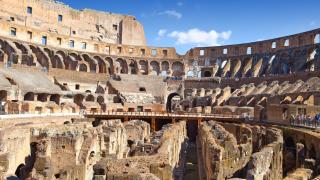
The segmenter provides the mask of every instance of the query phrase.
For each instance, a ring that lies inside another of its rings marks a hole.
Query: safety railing
[[[292,120],[291,118],[290,123],[290,125],[293,126],[297,127],[312,128],[320,128],[320,120],[312,119],[296,119]]]
[[[127,116],[146,117],[168,117],[191,118],[235,118],[233,119],[245,118],[245,115],[238,115],[218,114],[212,114],[192,113],[177,113],[157,112],[113,112],[109,111],[111,112],[84,112],[84,116],[96,116],[94,115],[100,116],[98,115],[105,116]]]
[[[37,114],[33,114],[27,113],[29,114],[10,114],[0,115],[0,120],[11,119],[27,118],[44,117],[51,117],[68,116],[80,116],[83,114],[77,113],[45,113]]]

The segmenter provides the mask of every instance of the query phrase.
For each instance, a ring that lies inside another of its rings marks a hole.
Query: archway
[[[153,75],[159,75],[160,73],[160,66],[158,62],[154,61],[153,60],[150,64],[151,68],[151,72],[149,72]]]
[[[34,101],[34,93],[30,92],[29,92],[25,94],[24,97],[24,101]]]
[[[167,112],[173,112],[173,105],[176,103],[178,103],[176,102],[182,99],[182,97],[177,93],[171,93],[167,98],[166,108]]]
[[[212,76],[211,72],[207,71],[205,71],[203,75],[205,76],[203,77],[212,77]]]

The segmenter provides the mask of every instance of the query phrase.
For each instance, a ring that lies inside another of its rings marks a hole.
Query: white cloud
[[[158,13],[158,15],[166,15],[174,17],[178,19],[181,19],[182,18],[182,14],[174,10],[168,10]]]
[[[180,2],[177,3],[177,6],[181,6],[180,7],[184,5],[184,3],[180,1]]]
[[[220,32],[220,33],[213,30],[207,32],[196,28],[192,28],[185,32],[181,31],[174,31],[168,34],[168,37],[170,37],[176,40],[176,44],[180,45],[187,44],[195,44],[198,46],[216,46],[225,40],[229,40],[232,33],[231,31]]]
[[[158,36],[161,37],[163,37],[167,32],[167,30],[165,29],[160,29],[158,32]]]

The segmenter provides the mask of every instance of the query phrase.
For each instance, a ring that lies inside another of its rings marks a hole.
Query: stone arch
[[[231,64],[230,60],[226,60],[224,61],[223,61],[221,65],[223,66],[221,66],[222,68],[222,77],[230,77],[231,73],[230,75],[231,65]]]
[[[315,35],[314,38],[314,42],[315,44],[319,44],[320,42],[320,34],[319,33]]]
[[[56,94],[54,94],[50,96],[50,101],[53,102],[54,102],[59,105],[60,101],[60,95]]]
[[[97,98],[97,102],[100,104],[104,104],[105,102],[104,97],[102,96],[98,96]]]
[[[130,74],[138,74],[138,65],[136,61],[132,59],[130,60],[129,61],[129,66],[130,72],[129,70]]]
[[[96,62],[98,61],[92,58],[87,54],[83,54],[82,57],[84,60],[84,61],[88,63],[89,67],[89,72],[96,73],[99,71],[97,64],[99,64]]]
[[[292,102],[292,98],[289,96],[288,96],[284,97],[284,99],[279,103],[282,104],[290,104]]]
[[[315,105],[315,99],[314,95],[309,95],[311,96],[307,97],[303,104],[310,105]]]
[[[35,65],[33,61],[34,59],[34,57],[33,57],[31,49],[24,45],[24,44],[16,42],[14,42],[14,43],[19,50],[20,48],[21,54],[22,52],[21,57],[22,55],[21,59],[21,63],[22,65],[33,66]]]
[[[148,73],[148,62],[144,60],[140,60],[139,63],[139,70],[142,75],[147,75]]]
[[[15,175],[19,178],[23,178],[23,169],[25,168],[25,164],[21,163],[17,168],[15,172]]]
[[[63,69],[65,68],[63,61],[63,57],[59,54],[57,54],[53,56],[52,59],[52,68],[56,68]]]
[[[91,94],[90,94],[86,96],[85,101],[90,102],[94,102],[95,100],[94,96]]]
[[[278,56],[279,55],[275,54],[271,56],[271,58],[268,57],[268,61],[266,67],[267,65],[266,70],[265,74],[266,73],[271,74],[276,74],[277,72],[278,70],[279,72],[279,67],[275,67],[274,69],[275,64],[278,64]],[[279,64],[278,66],[280,66]]]
[[[103,60],[104,59],[99,56],[94,56],[93,58],[95,59],[98,65],[98,73],[107,73],[107,67],[106,62]]]
[[[176,61],[172,63],[172,76],[178,77],[182,77],[184,74],[184,66],[182,62]]]
[[[240,67],[241,69],[241,63],[240,59],[235,59],[231,61],[233,62],[232,63],[231,67],[232,65],[231,72],[232,70],[231,74],[231,77],[239,77],[243,76],[241,74]]]
[[[71,70],[75,71],[77,67],[79,58],[77,54],[73,53],[70,53],[65,60],[64,65],[65,63],[65,69],[70,70]]]
[[[33,53],[36,55],[36,59],[38,63],[41,67],[46,68],[48,71],[52,66],[50,59],[47,54],[46,54],[42,48],[33,46],[34,45],[30,45],[30,47]]]
[[[77,67],[77,71],[82,72],[89,72],[89,69],[87,63],[81,62],[83,63],[79,63]]]
[[[9,41],[1,40],[0,42],[1,44],[1,48],[4,52],[7,57],[4,59],[7,59],[7,61],[12,63],[17,65],[18,61],[17,49],[16,49],[14,44],[13,44]]]
[[[316,149],[314,144],[311,144],[310,147],[309,151],[308,149],[308,154],[309,158],[316,160],[317,160],[317,156]]]
[[[40,93],[42,94],[38,94],[37,97],[37,101],[43,102],[47,102],[48,95],[44,93]]]
[[[166,108],[167,112],[172,112],[173,108],[172,110],[172,102],[173,98],[177,96],[181,98],[183,97],[177,93],[172,93],[168,95],[166,104]]]
[[[169,73],[170,75],[170,66],[168,61],[164,61],[162,62],[161,63],[161,75],[164,76],[168,76]]]
[[[115,63],[115,67],[117,75],[118,74],[128,74],[128,67],[127,63],[124,59],[118,58]]]
[[[296,96],[298,97],[291,103],[296,104],[303,104],[303,100],[304,100],[303,96],[299,95],[300,96]]]
[[[151,70],[150,74],[155,75],[159,75],[160,73],[160,67],[159,62],[155,61],[151,61],[150,66],[151,66]]]
[[[74,103],[80,106],[82,106],[82,103],[84,99],[84,95],[80,94],[78,94],[74,96]]]
[[[242,77],[249,77],[253,76],[252,71],[252,67],[253,59],[251,57],[247,57],[249,58],[245,58],[243,61],[242,68]]]
[[[107,67],[108,73],[109,75],[113,75],[114,73],[113,63],[114,65],[113,60],[111,57],[106,57],[105,60],[107,65],[106,69]]]
[[[287,74],[291,73],[292,69],[292,67],[290,63],[290,57],[288,53],[286,52],[285,52],[281,54],[280,57],[279,61],[280,67],[278,68],[280,68],[277,73],[280,74]]]
[[[35,94],[33,92],[29,92],[25,94],[24,97],[24,101],[34,101],[35,99]]]

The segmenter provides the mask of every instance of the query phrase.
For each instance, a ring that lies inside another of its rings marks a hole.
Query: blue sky
[[[74,8],[79,9],[87,8],[117,13],[134,15],[144,26],[148,46],[172,47],[176,47],[178,53],[183,54],[189,49],[196,46],[204,46],[234,44],[243,43],[273,38],[292,34],[318,28],[320,27],[320,0],[80,0],[59,0]]]

